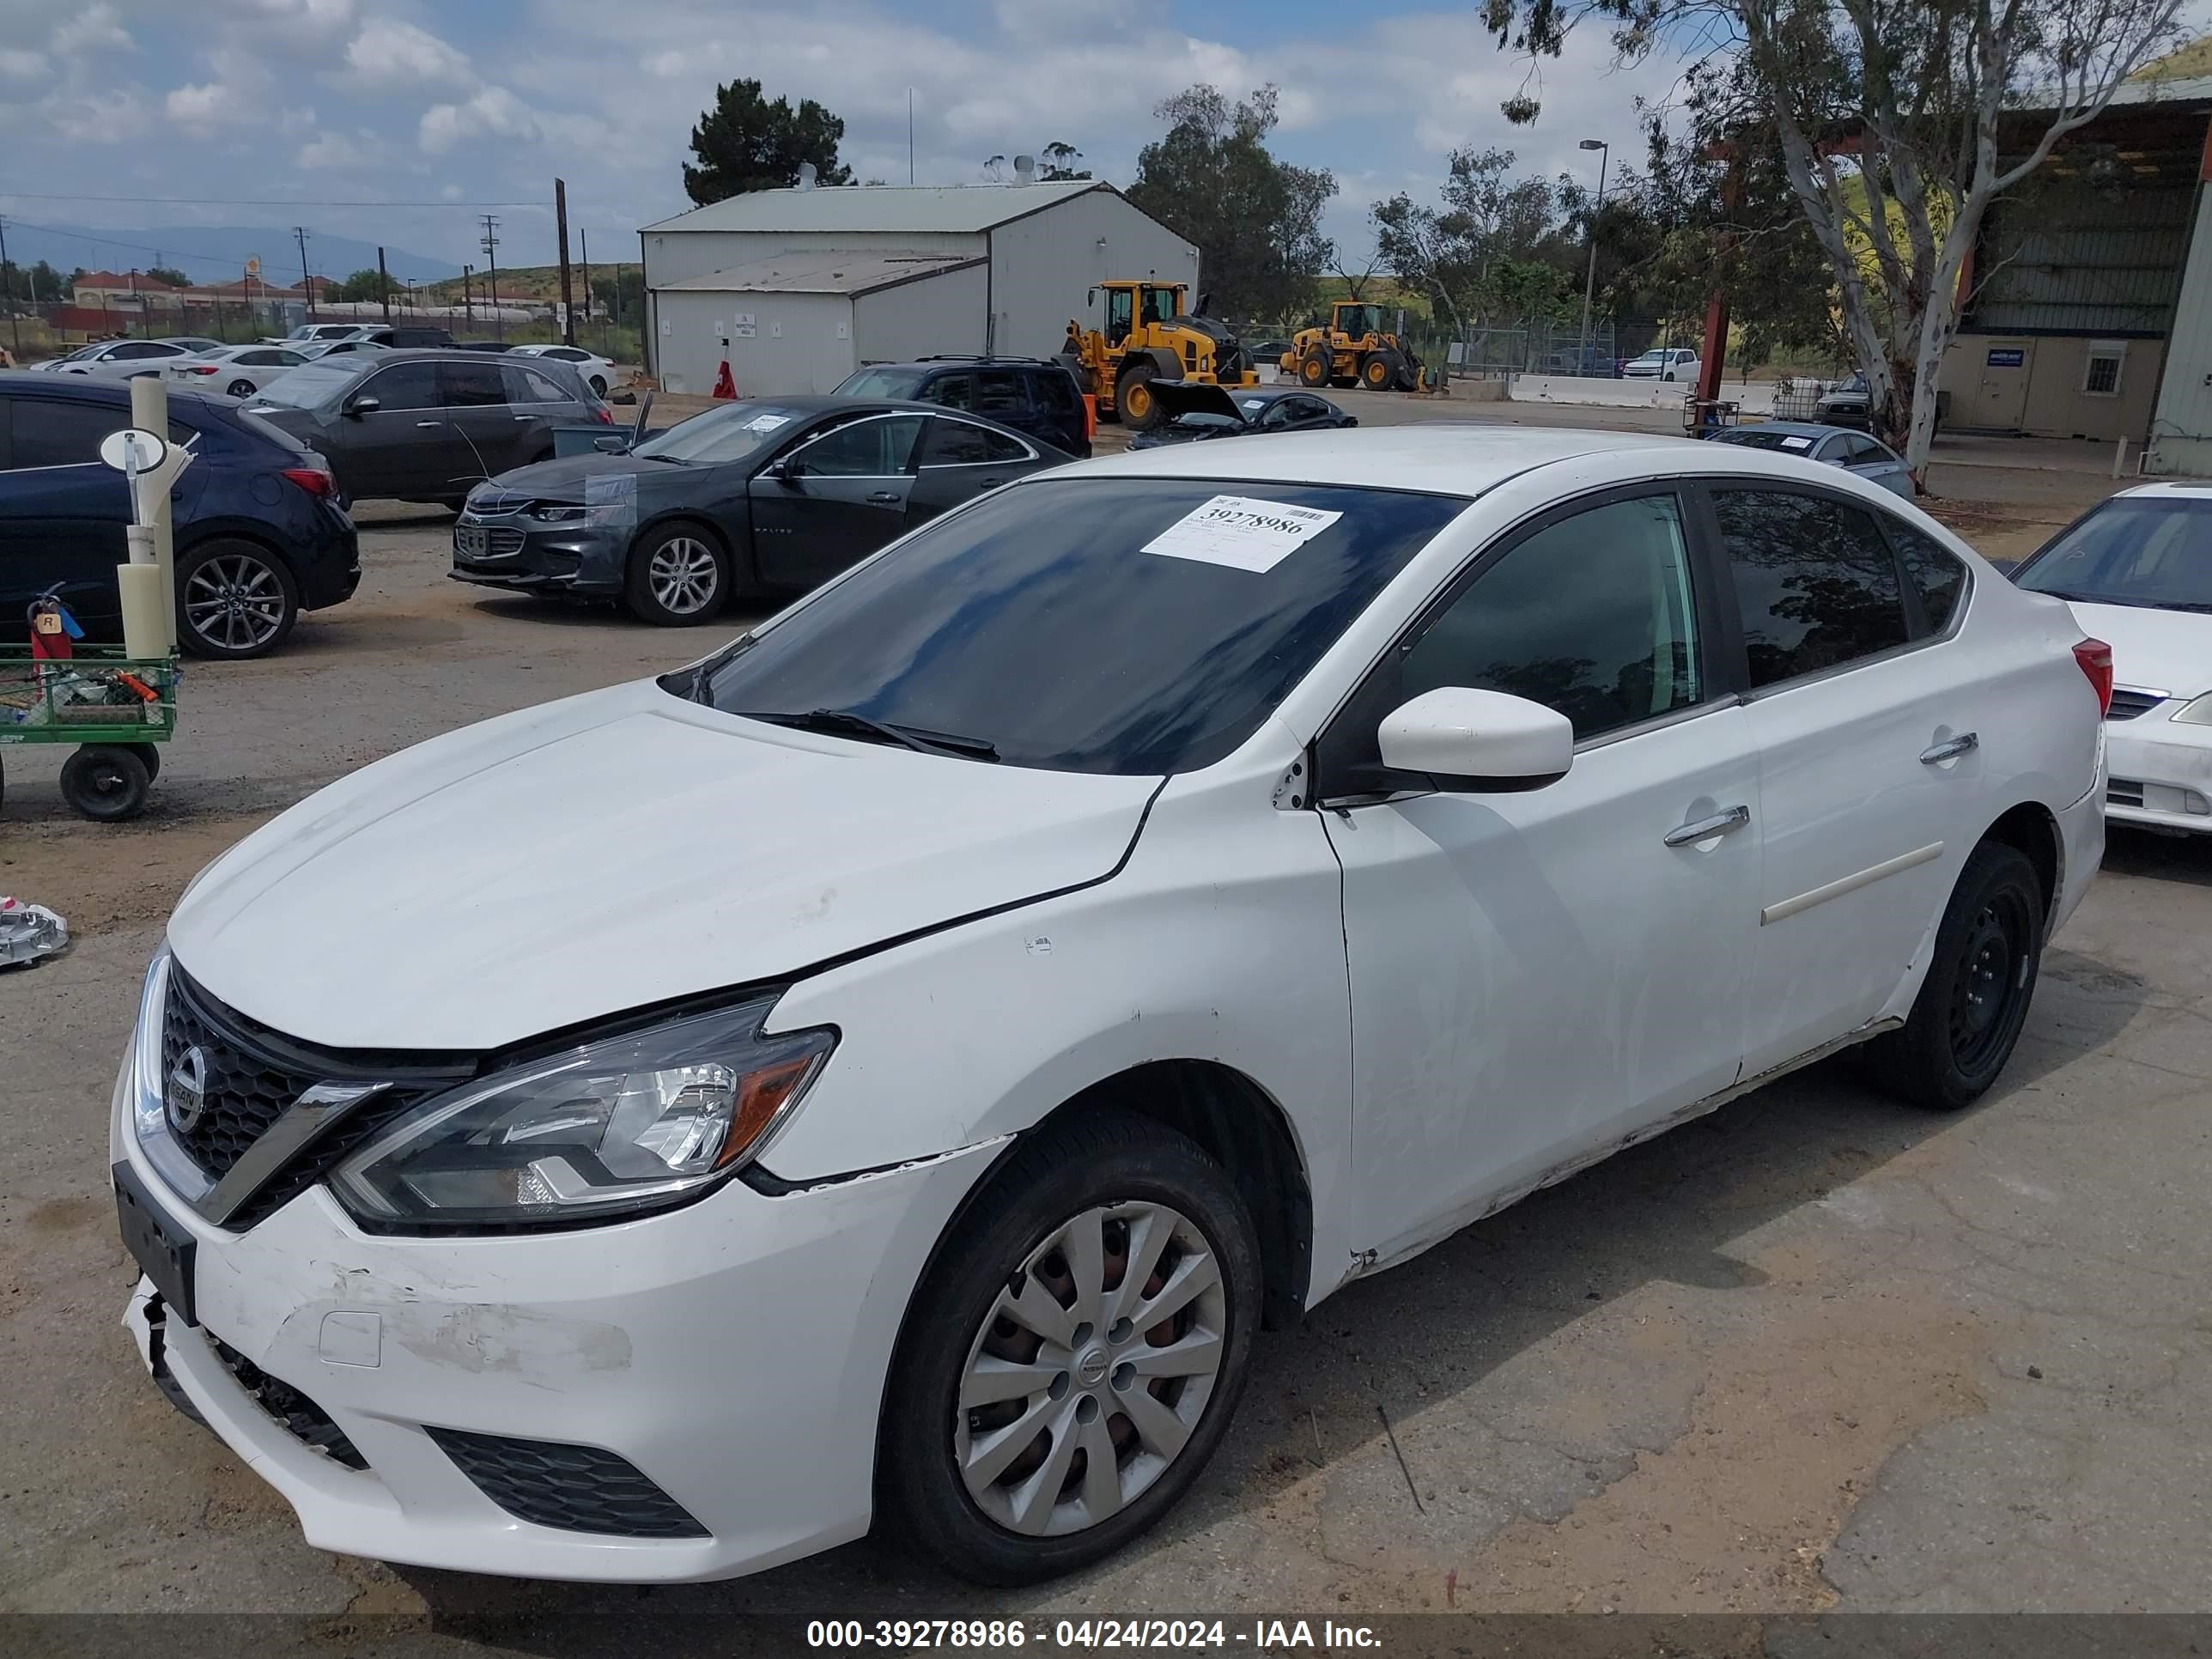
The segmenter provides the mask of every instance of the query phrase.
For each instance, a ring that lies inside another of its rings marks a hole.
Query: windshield
[[[1076,772],[1150,775],[1206,767],[1241,744],[1368,603],[1467,502],[1458,498],[1346,487],[1246,483],[1228,486],[1195,479],[1067,478],[1003,489],[928,526],[702,665],[663,679],[662,685],[732,714],[841,711],[897,727],[990,744],[1004,763]],[[1199,518],[1219,496],[1252,528],[1205,532]],[[1263,502],[1308,509],[1288,534],[1267,524]],[[1173,531],[1182,555],[1146,550]]]
[[[1242,421],[1217,412],[1208,411],[1188,411],[1176,416],[1172,424],[1187,428],[1234,428],[1244,424]]]
[[[695,465],[724,463],[741,459],[770,447],[798,416],[795,411],[754,403],[739,403],[702,413],[637,446],[634,454]]]
[[[849,377],[837,387],[835,395],[893,399],[913,398],[922,380],[922,371],[890,368],[866,368]]]
[[[2212,498],[2136,498],[2112,500],[2064,532],[2014,574],[2018,586],[2083,602],[2212,612]]]
[[[1755,427],[1751,428],[1725,428],[1713,435],[1719,441],[1761,449],[1801,453],[1809,451],[1817,440],[1811,434]]]
[[[308,409],[323,404],[355,381],[362,374],[361,359],[343,355],[329,363],[307,362],[276,380],[258,394],[258,402],[282,406]]]

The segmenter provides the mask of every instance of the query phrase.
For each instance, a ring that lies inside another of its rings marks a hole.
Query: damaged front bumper
[[[333,1552],[456,1570],[581,1581],[675,1582],[729,1577],[771,1566],[861,1535],[870,1524],[876,1419],[902,1318],[930,1249],[996,1149],[981,1145],[915,1165],[769,1196],[736,1182],[689,1207],[601,1228],[501,1236],[406,1237],[364,1235],[322,1188],[313,1188],[242,1234],[210,1227],[173,1194],[132,1144],[119,1085],[112,1146],[193,1251],[191,1325],[141,1279],[124,1315],[149,1372],[293,1504],[309,1542]]]
[[[544,526],[521,514],[484,515],[465,511],[455,525],[452,579],[516,591],[566,592],[598,598],[620,594],[631,529],[622,526]]]

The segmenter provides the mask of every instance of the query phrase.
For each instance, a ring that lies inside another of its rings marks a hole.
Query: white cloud
[[[356,170],[373,165],[380,149],[372,131],[363,130],[357,137],[336,130],[323,133],[300,149],[295,159],[301,167],[313,170]]]
[[[149,100],[143,88],[133,88],[105,92],[58,94],[41,102],[40,110],[55,131],[64,138],[76,143],[118,144],[143,137],[150,131],[152,124],[147,111]]]
[[[130,49],[134,44],[130,33],[122,27],[115,6],[100,0],[55,27],[52,39],[53,50],[59,56],[69,57],[97,49]]]
[[[48,61],[44,52],[9,48],[0,48],[0,77],[30,80],[46,73]]]
[[[392,91],[443,87],[467,88],[476,82],[467,56],[439,37],[412,24],[390,18],[372,18],[346,48],[347,80],[362,91]]]
[[[179,125],[204,131],[235,117],[238,112],[231,101],[228,88],[214,82],[181,86],[169,92],[164,103],[168,117]]]
[[[277,40],[290,46],[307,47],[327,42],[345,33],[352,27],[356,13],[356,0],[244,0],[256,34]]]
[[[544,135],[534,112],[507,88],[485,84],[464,102],[440,104],[425,112],[419,123],[418,141],[423,151],[438,155],[465,139],[485,137],[509,138],[536,143]]]

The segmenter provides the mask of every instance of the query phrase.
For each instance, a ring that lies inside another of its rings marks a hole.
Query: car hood
[[[1107,878],[1129,851],[1159,781],[1000,766],[807,734],[720,714],[641,682],[546,705],[453,732],[368,766],[298,804],[226,853],[190,886],[167,927],[177,960],[203,986],[251,1018],[308,1042],[342,1048],[480,1050],[670,998],[781,977],[951,921]]]
[[[498,510],[502,496],[520,502],[542,500],[584,501],[586,479],[615,474],[679,473],[684,470],[666,463],[641,460],[630,455],[595,452],[534,463],[501,473],[477,489],[472,504],[481,509]],[[609,426],[608,432],[613,434],[620,430]]]
[[[2212,615],[2143,607],[2069,601],[2070,607],[2085,632],[2108,643],[2112,647],[2115,683],[2123,685],[2162,690],[2176,697],[2193,697],[2212,689]]]
[[[1189,413],[1203,413],[1224,416],[1243,423],[1246,416],[1226,390],[1217,384],[1159,379],[1152,382],[1152,391],[1160,407],[1170,419]]]

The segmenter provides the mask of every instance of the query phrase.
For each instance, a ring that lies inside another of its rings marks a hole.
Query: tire
[[[90,744],[77,749],[65,762],[60,777],[60,789],[65,801],[83,817],[100,822],[118,822],[135,817],[143,808],[150,781],[146,767],[133,750],[136,746]]]
[[[149,784],[159,778],[161,763],[160,746],[151,743],[137,743],[123,745],[137,757],[146,770]]]
[[[629,556],[625,584],[625,603],[634,616],[655,625],[671,627],[703,625],[714,620],[729,597],[732,583],[729,557],[699,524],[681,521],[656,527],[638,540]]]
[[[1018,1585],[1074,1571],[1109,1555],[1157,1522],[1195,1481],[1224,1433],[1247,1378],[1262,1284],[1252,1220],[1222,1167],[1187,1138],[1150,1121],[1120,1113],[1084,1119],[1038,1136],[992,1177],[916,1290],[886,1396],[878,1459],[888,1507],[926,1550],[956,1574],[985,1583]],[[1142,1251],[1150,1235],[1163,1240],[1148,1285],[1175,1284],[1184,1262],[1201,1287],[1159,1323],[1133,1327],[1119,1301],[1131,1245]],[[1063,1241],[1096,1221],[1099,1291],[1089,1298],[1077,1289],[1078,1255]],[[1028,1393],[988,1376],[1056,1357],[1068,1364]],[[1154,1354],[1213,1334],[1210,1372],[1194,1354],[1179,1378]],[[1007,1313],[1017,1304],[1067,1334],[1055,1345]],[[1091,1482],[1092,1456],[1103,1449],[1115,1459],[1112,1488]],[[962,1396],[979,1382],[999,1398],[963,1408]],[[1134,1416],[1123,1408],[1135,1391],[1151,1403]],[[1146,1363],[1158,1370],[1148,1381],[1133,1369]]]
[[[603,376],[593,374],[587,382],[589,388],[595,397],[605,399],[608,392],[608,383]]]
[[[2033,866],[2016,848],[1984,842],[1969,856],[1938,928],[1930,965],[1905,1026],[1866,1044],[1866,1066],[1878,1083],[1902,1100],[1931,1110],[1954,1111],[1973,1102],[1992,1085],[2012,1054],[2032,1000],[2042,956],[2048,901]]]
[[[1117,378],[1115,399],[1121,422],[1135,431],[1146,431],[1161,423],[1163,416],[1156,398],[1152,393],[1149,384],[1158,374],[1157,367],[1150,362],[1139,362],[1126,368]]]
[[[1297,375],[1300,384],[1310,389],[1321,389],[1328,386],[1332,380],[1330,356],[1325,352],[1315,352],[1300,360],[1297,366]]]
[[[240,379],[231,383],[226,389],[227,395],[241,398],[248,398],[256,394],[258,389],[255,383],[248,380]]]
[[[282,559],[258,544],[239,538],[220,538],[198,544],[179,558],[176,572],[179,641],[183,649],[195,656],[219,659],[245,659],[262,656],[283,642],[296,623],[301,605],[296,583]]]
[[[1359,385],[1367,390],[1379,392],[1392,389],[1399,379],[1398,366],[1390,353],[1380,351],[1369,354],[1360,363],[1358,376]]]

